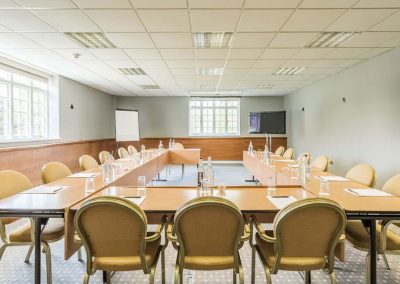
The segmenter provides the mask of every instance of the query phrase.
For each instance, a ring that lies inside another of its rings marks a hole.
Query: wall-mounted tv
[[[249,112],[249,134],[286,134],[286,111],[271,111],[269,112]]]

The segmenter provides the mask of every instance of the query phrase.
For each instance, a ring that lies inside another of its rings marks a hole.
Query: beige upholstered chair
[[[89,155],[82,155],[79,159],[79,164],[82,171],[85,171],[90,169],[97,168],[99,165],[95,159]]]
[[[257,251],[265,269],[267,283],[271,283],[271,274],[277,274],[278,270],[301,271],[306,271],[306,284],[310,277],[310,271],[324,269],[329,275],[332,283],[336,283],[336,278],[334,273],[335,249],[340,237],[344,230],[346,222],[346,215],[342,208],[335,202],[327,199],[319,198],[311,198],[302,200],[292,203],[279,211],[274,220],[274,227],[273,231],[265,231],[261,225],[259,225],[253,216],[253,222],[257,232],[254,243],[253,238],[251,238],[252,253],[252,283],[254,283],[255,275],[255,255]]]
[[[285,148],[283,146],[279,146],[276,150],[274,154],[282,156],[285,151]]]
[[[390,269],[386,256],[386,252],[396,254],[400,254],[400,236],[388,227],[392,224],[400,227],[400,220],[386,220],[380,222],[377,225],[377,232],[376,236],[377,240],[377,253],[382,255],[386,269]],[[347,222],[346,231],[346,238],[354,248],[369,252],[370,247],[370,240],[369,233],[360,220],[351,220]],[[384,185],[382,189],[384,191],[400,197],[400,175],[396,175],[387,181]],[[368,252],[366,259],[366,268],[368,280],[369,278],[369,254]]]
[[[30,246],[24,262],[28,263],[34,246],[34,233],[32,229],[33,225],[33,221],[31,219],[18,227],[11,232],[7,233],[6,227],[20,219],[18,218],[0,218],[0,236],[3,244],[0,248],[0,260],[6,248],[12,246]],[[0,171],[0,199],[8,197],[19,193],[25,190],[32,188],[32,184],[26,176],[18,172],[9,170]],[[41,236],[41,244],[46,256],[47,278],[47,283],[52,283],[51,260],[51,256],[50,247],[48,243],[60,240],[64,234],[64,222],[60,219],[50,219],[44,229]]]
[[[184,145],[182,143],[176,142],[175,144],[175,148],[173,149],[179,149],[177,150],[184,149]]]
[[[118,150],[118,157],[121,158],[126,158],[130,156],[130,154],[124,147],[120,147]]]
[[[99,160],[101,164],[104,164],[107,160],[107,159],[110,154],[110,152],[106,151],[101,151],[99,154]]]
[[[178,250],[175,271],[175,283],[182,282],[183,269],[202,270],[218,270],[233,269],[234,284],[236,282],[237,274],[239,274],[240,283],[244,283],[243,272],[242,266],[239,254],[239,249],[245,240],[249,239],[249,231],[245,232],[245,227],[243,217],[241,212],[235,204],[223,198],[217,197],[199,197],[188,202],[179,209],[176,213],[173,226],[169,226],[168,231],[168,236]]]
[[[162,283],[165,283],[165,265],[164,250],[167,244],[161,245],[161,235],[165,222],[165,217],[154,234],[147,233],[147,219],[145,213],[135,204],[126,199],[117,197],[106,196],[92,199],[85,202],[78,210],[74,218],[74,225],[84,245],[87,255],[87,260],[86,271],[83,282],[88,284],[90,276],[98,270],[102,270],[107,272],[108,283],[110,276],[110,272],[117,271],[123,271],[142,270],[146,274],[150,274],[150,283],[154,283],[155,271],[160,254],[162,255]]]
[[[45,184],[52,182],[59,179],[64,178],[72,174],[71,170],[64,164],[60,162],[50,162],[45,164],[42,168],[42,182]]]
[[[127,149],[130,155],[138,153],[137,149],[132,145],[129,145]]]
[[[289,148],[284,152],[283,157],[283,158],[288,159],[292,159],[294,155],[294,150],[293,148]]]
[[[318,156],[313,162],[311,166],[316,168],[324,172],[327,172],[329,165],[329,158],[326,156]]]
[[[302,154],[301,152],[297,159],[298,162],[302,162],[303,161],[307,163],[308,164],[309,164],[311,157],[310,153],[306,152],[303,152]]]
[[[373,187],[375,185],[376,181],[376,174],[375,169],[371,166],[367,164],[359,164],[353,167],[347,172],[346,177],[347,178],[364,185],[369,187]]]

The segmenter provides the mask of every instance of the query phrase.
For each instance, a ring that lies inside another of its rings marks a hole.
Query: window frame
[[[241,104],[240,98],[235,97],[233,98],[212,98],[206,97],[208,98],[201,98],[198,97],[194,98],[190,98],[188,102],[188,123],[189,121],[188,128],[188,132],[190,137],[238,137],[241,135],[240,124],[240,102]],[[202,105],[199,107],[192,107],[190,103],[194,101],[213,101],[212,109],[213,111],[213,119],[212,123],[213,133],[204,133],[203,124],[203,109],[209,108],[211,107],[203,107]],[[216,133],[216,114],[215,109],[221,109],[222,107],[225,111],[225,133]],[[228,133],[228,109],[237,109],[237,127],[236,125],[237,133]],[[200,125],[201,133],[196,133],[192,132],[192,118],[191,114],[192,108],[199,109],[200,111]],[[219,106],[215,106],[215,101],[223,101],[227,102],[229,101],[233,101],[237,102],[237,107],[232,107],[225,106],[223,107]]]

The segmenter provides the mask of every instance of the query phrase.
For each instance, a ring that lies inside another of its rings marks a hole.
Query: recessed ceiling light
[[[159,85],[140,85],[138,86],[144,89],[150,90],[155,89],[160,89]]]
[[[196,95],[198,96],[203,95],[207,96],[208,95],[223,95],[227,96],[234,95],[241,95],[242,93],[242,91],[189,91],[190,95]]]
[[[143,70],[142,68],[118,68],[119,71],[125,75],[146,75],[146,74]]]
[[[199,68],[198,71],[198,75],[202,75],[217,76],[221,76],[223,74],[224,70],[224,68]]]
[[[275,75],[295,75],[302,71],[305,67],[281,67],[283,68],[278,68],[280,69],[273,74]]]
[[[336,47],[356,37],[362,33],[360,32],[322,32],[309,43],[306,47],[313,47],[311,48],[320,47]]]
[[[115,48],[116,46],[106,37],[104,33],[65,33],[66,37],[67,36],[82,47],[87,48]]]
[[[193,33],[193,39],[194,47],[197,48],[227,48],[230,46],[232,39],[233,33],[231,32],[197,32]]]
[[[261,84],[257,86],[256,89],[271,89],[276,86],[275,85],[275,84]]]

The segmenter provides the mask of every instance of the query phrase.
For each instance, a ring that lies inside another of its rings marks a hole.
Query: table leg
[[[377,268],[376,263],[377,258],[376,245],[376,222],[375,220],[371,220],[369,221],[370,231],[370,278],[371,284],[376,284],[377,277],[376,268]]]
[[[38,217],[34,217],[34,221],[35,249],[35,284],[40,284],[41,282],[41,230],[42,218]]]

